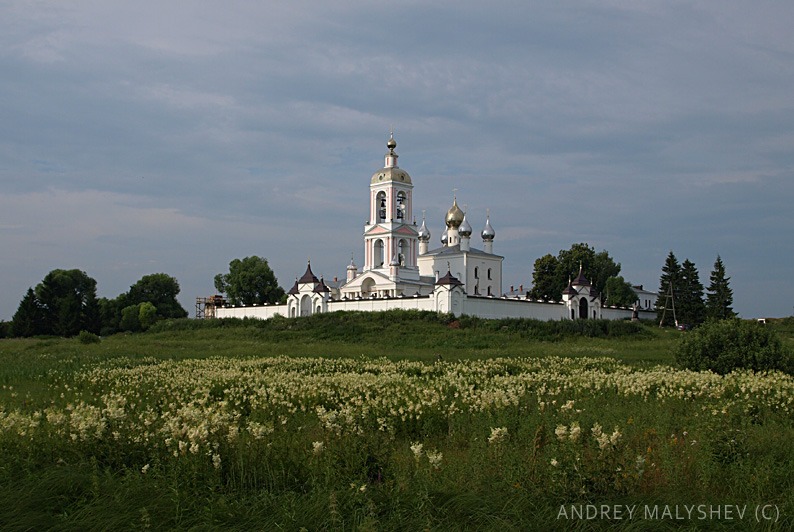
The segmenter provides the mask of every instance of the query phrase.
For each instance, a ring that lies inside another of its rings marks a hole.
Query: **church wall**
[[[329,312],[342,311],[362,311],[366,312],[379,311],[384,311],[394,309],[435,311],[435,304],[432,298],[428,297],[410,297],[408,298],[373,298],[356,300],[338,301],[329,301],[328,306]]]
[[[631,319],[633,312],[631,308],[624,308],[602,307],[601,314],[603,319],[612,320]],[[655,310],[650,310],[640,309],[638,312],[639,319],[648,320],[656,320],[656,314]]]
[[[462,302],[462,310],[456,309],[456,314],[464,314],[489,319],[512,318],[525,318],[543,320],[571,319],[564,303],[548,303],[518,299],[491,298],[485,297],[465,297]],[[358,311],[371,312],[395,309],[433,311],[439,311],[435,297],[409,297],[407,298],[378,298],[328,302],[328,312],[341,311]],[[216,318],[246,318],[269,319],[276,315],[289,316],[287,305],[268,305],[266,306],[217,308]],[[613,320],[630,319],[632,315],[632,309],[606,307],[601,309],[601,319]],[[639,318],[653,320],[657,317],[654,311],[638,310]],[[445,308],[445,312],[450,310]]]
[[[464,314],[490,319],[511,318],[526,318],[542,320],[559,320],[567,317],[566,306],[561,303],[549,303],[530,301],[523,299],[512,299],[477,297],[467,297],[464,303]]]
[[[289,315],[287,305],[269,305],[265,306],[239,307],[218,308],[214,311],[217,318],[246,318],[268,319],[273,317],[277,314],[286,317]]]

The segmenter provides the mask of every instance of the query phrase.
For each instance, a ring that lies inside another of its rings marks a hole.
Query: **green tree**
[[[140,326],[143,331],[147,330],[152,325],[159,320],[159,315],[158,310],[152,303],[147,301],[139,304],[139,313],[138,317]]]
[[[43,315],[43,333],[68,337],[77,335],[81,330],[98,333],[101,325],[98,301],[96,297],[96,281],[84,272],[76,269],[68,270],[57,269],[50,272],[35,289],[35,294],[41,306]]]
[[[680,292],[680,287],[681,267],[672,250],[668,254],[662,270],[662,274],[660,278],[659,296],[657,300],[657,318],[661,326],[670,326],[675,325],[673,309],[677,309]]]
[[[705,319],[705,304],[703,298],[704,293],[702,284],[699,279],[699,273],[694,263],[688,259],[685,259],[681,266],[680,297],[676,307],[677,309],[679,323],[694,325],[700,325]]]
[[[140,322],[140,305],[129,305],[121,310],[121,319],[119,325],[119,329],[123,331],[138,332],[142,330]]]
[[[146,331],[149,327],[162,318],[158,315],[157,308],[151,303],[147,301],[138,304],[130,305],[122,309],[121,314],[121,318],[119,326],[120,330],[134,332]]]
[[[732,309],[733,299],[732,290],[729,285],[730,277],[726,277],[726,273],[725,268],[720,256],[718,255],[715,262],[710,277],[710,284],[707,290],[706,303],[706,314],[708,318],[723,319],[735,318],[736,314]]]
[[[12,319],[11,326],[11,332],[13,336],[22,337],[30,337],[44,333],[43,315],[43,311],[39,302],[32,288],[30,287],[21,301],[17,310]]]
[[[533,286],[529,293],[532,298],[545,300],[556,299],[560,299],[557,295],[557,270],[559,266],[559,261],[551,253],[537,259],[534,264],[533,275]]]
[[[229,274],[217,274],[214,279],[215,288],[218,292],[226,294],[228,300],[231,304],[248,306],[253,304],[274,303],[279,302],[285,294],[284,290],[280,287],[274,273],[270,268],[266,259],[254,256],[234,260],[229,263]]]
[[[569,280],[577,276],[580,266],[596,292],[603,293],[608,279],[619,274],[621,266],[613,260],[605,250],[597,253],[586,243],[573,244],[569,250],[560,250],[556,258],[549,254],[535,261],[535,266],[533,272],[533,286],[529,296],[539,299],[545,299],[560,300]]]
[[[634,291],[630,283],[626,282],[622,276],[615,277],[611,277],[607,280],[605,288],[606,300],[606,304],[611,306],[626,307],[632,306],[639,298]]]
[[[175,278],[164,273],[147,274],[130,287],[125,299],[126,306],[144,303],[151,303],[157,310],[157,317],[161,319],[178,318],[184,318],[188,316],[188,312],[181,306],[177,299],[180,289],[179,283]]]

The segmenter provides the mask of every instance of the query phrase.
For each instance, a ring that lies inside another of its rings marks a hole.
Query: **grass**
[[[644,325],[577,324],[580,328],[516,320],[490,321],[399,311],[380,314],[341,313],[296,320],[248,321],[181,321],[158,324],[151,333],[107,337],[97,344],[54,338],[0,340],[0,525],[1,529],[362,529],[517,530],[702,527],[720,529],[755,524],[722,519],[630,521],[557,519],[562,504],[713,505],[772,504],[782,515],[777,527],[794,527],[793,385],[790,377],[738,375],[717,377],[663,369],[673,363],[672,351],[683,333]],[[794,329],[788,320],[773,323],[790,347]],[[596,439],[595,425],[603,427],[602,440]],[[438,468],[430,459],[440,452]],[[502,427],[507,436],[493,436]]]

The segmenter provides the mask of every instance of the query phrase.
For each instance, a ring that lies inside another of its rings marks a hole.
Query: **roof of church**
[[[460,250],[460,243],[453,246],[445,246],[431,250],[421,256],[429,255],[438,256],[457,254],[466,253]],[[502,258],[504,257],[490,253],[471,247],[467,253],[472,255],[478,255]]]
[[[394,181],[412,185],[411,177],[408,173],[397,166],[397,160],[398,156],[394,150],[397,144],[392,135],[386,145],[389,151],[386,155],[386,163],[384,167],[373,174],[371,180],[371,184],[375,184],[383,182]]]
[[[438,285],[461,286],[464,284],[458,279],[452,275],[449,270],[445,275],[437,280],[435,284]]]
[[[580,263],[580,269],[578,274],[571,284],[575,286],[591,286],[591,284],[586,278],[583,273],[582,265]]]
[[[573,287],[571,281],[569,280],[568,286],[562,291],[563,295],[577,295],[578,293]]]
[[[306,271],[303,275],[298,281],[298,283],[315,283],[315,284],[320,282],[319,280],[313,273],[310,266],[310,261],[307,265]]]
[[[318,285],[317,285],[313,291],[315,293],[325,293],[330,292],[330,288],[325,284],[324,279],[321,278]]]
[[[299,293],[298,282],[297,278],[293,286],[287,293],[289,295],[294,295]]]

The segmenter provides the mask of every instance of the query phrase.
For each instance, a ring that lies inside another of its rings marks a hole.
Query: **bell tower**
[[[413,185],[410,175],[399,167],[397,163],[396,143],[392,133],[387,143],[388,151],[385,156],[384,167],[373,174],[370,184],[370,215],[364,229],[365,259],[362,272],[374,270],[393,278],[419,280],[419,273],[417,264],[418,244],[418,231],[413,221],[412,200]]]

